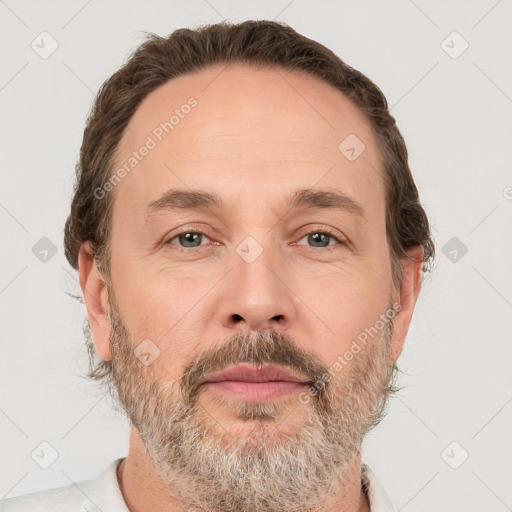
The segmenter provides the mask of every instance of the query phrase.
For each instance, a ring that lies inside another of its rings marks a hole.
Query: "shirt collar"
[[[396,512],[396,510],[392,504],[390,499],[383,488],[376,476],[367,464],[363,463],[361,464],[362,471],[362,482],[365,487],[370,505],[371,512]]]

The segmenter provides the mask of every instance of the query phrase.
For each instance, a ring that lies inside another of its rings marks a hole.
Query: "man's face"
[[[196,502],[226,510],[264,510],[265,500],[280,496],[283,511],[294,503],[305,507],[321,501],[333,478],[341,478],[358,452],[362,438],[376,417],[391,371],[390,351],[398,355],[401,349],[391,342],[392,322],[382,320],[399,300],[393,287],[385,223],[385,195],[376,140],[362,114],[342,94],[314,78],[288,71],[232,66],[222,71],[220,67],[172,80],[149,95],[134,114],[120,144],[115,169],[125,164],[151,137],[151,149],[116,187],[112,223],[111,275],[113,288],[108,290],[113,322],[108,337],[94,337],[101,354],[111,353],[118,396],[165,480],[197,497]],[[242,363],[274,365],[288,370],[308,384],[284,385],[276,396],[263,395],[268,386],[237,388],[202,383],[213,373]],[[351,198],[360,207],[332,208],[313,200],[294,206],[289,202],[298,190],[333,192]],[[179,208],[157,199],[172,190],[205,192],[219,196],[223,205],[202,205],[181,195]],[[159,124],[169,120],[176,108],[181,115],[168,134]],[[194,108],[181,108],[191,96],[198,100]],[[233,509],[220,498],[229,492]]]

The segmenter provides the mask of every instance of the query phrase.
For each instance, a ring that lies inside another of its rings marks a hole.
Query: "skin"
[[[261,495],[274,496],[275,510],[342,510],[352,512],[370,510],[367,498],[361,490],[361,443],[389,375],[390,365],[400,357],[421,286],[422,247],[408,250],[415,261],[404,260],[404,276],[400,290],[394,289],[385,226],[385,197],[377,142],[365,117],[345,96],[320,80],[297,72],[235,65],[210,68],[169,81],[146,97],[133,116],[119,146],[117,165],[122,165],[162,121],[194,95],[199,104],[116,186],[112,223],[111,287],[92,259],[89,243],[83,244],[79,255],[80,279],[96,350],[104,360],[114,360],[114,379],[121,403],[132,421],[129,453],[118,472],[124,498],[131,512],[190,510],[191,506],[229,511],[250,504],[253,511],[274,510],[250,493],[231,505],[219,505],[215,489],[197,477],[201,463],[232,490],[245,478],[229,481],[229,470],[257,455],[274,453],[275,459],[261,470],[277,470],[274,480],[250,474]],[[248,354],[254,363],[265,361],[283,365],[288,353],[294,374],[316,376],[324,374],[364,329],[372,326],[393,302],[401,304],[389,330],[383,329],[326,384],[325,390],[305,403],[295,393],[263,403],[229,399],[199,384],[200,371],[231,366]],[[143,209],[170,188],[207,190],[222,195],[227,207],[223,210],[161,211],[146,224]],[[324,209],[289,212],[282,200],[298,188],[336,190],[357,200],[365,209],[365,218]],[[329,495],[308,472],[297,490],[289,496],[282,464],[290,463],[285,441],[291,438],[298,445],[323,456],[322,476],[335,478]],[[185,436],[203,432],[189,453],[190,462],[179,471],[171,437],[180,433]],[[367,148],[355,161],[348,161],[337,146],[350,134],[356,134]],[[159,349],[159,356],[147,367],[134,357],[133,349],[146,338]],[[235,250],[248,235],[256,239],[264,252],[249,264]],[[321,233],[331,227],[343,244],[327,239],[332,251],[315,247],[308,234]],[[176,234],[194,232],[199,228],[207,233],[187,253],[177,250],[188,242]],[[239,454],[232,461],[211,455],[214,447]],[[281,502],[269,487],[283,478]],[[329,461],[326,446],[340,447]],[[312,438],[301,437],[308,427]],[[307,491],[308,481],[318,486]],[[245,353],[248,346],[261,350]],[[182,413],[190,406],[188,420]]]

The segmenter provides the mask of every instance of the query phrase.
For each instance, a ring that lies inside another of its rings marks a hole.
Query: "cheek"
[[[355,270],[334,272],[327,275],[316,276],[314,279],[302,281],[301,290],[297,293],[308,307],[317,314],[327,328],[321,330],[327,338],[324,343],[311,345],[311,350],[318,352],[325,363],[331,364],[351,346],[353,340],[357,339],[358,335],[376,324],[388,304],[390,289],[386,269],[378,268],[367,262],[356,272]],[[308,330],[307,325],[303,325],[303,329]]]
[[[175,276],[171,278],[163,273],[150,272],[142,266],[119,261],[112,275],[117,303],[124,321],[132,337],[132,341],[135,347],[148,338],[157,347],[156,352],[158,356],[151,365],[153,371],[167,381],[182,374],[183,368],[198,352],[201,338],[196,310],[193,306],[206,291],[199,286],[191,289],[191,282]]]

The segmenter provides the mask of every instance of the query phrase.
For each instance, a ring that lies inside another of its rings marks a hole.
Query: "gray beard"
[[[209,370],[208,357],[200,355],[191,363],[180,380],[175,382],[155,377],[154,366],[144,368],[133,354],[133,346],[128,332],[116,311],[112,308],[112,337],[113,380],[117,394],[115,398],[139,433],[156,470],[172,496],[184,505],[184,510],[212,512],[290,512],[315,510],[332,497],[342,500],[347,491],[347,476],[360,460],[362,442],[366,433],[382,420],[387,398],[385,391],[392,375],[392,366],[387,358],[393,323],[387,323],[379,337],[370,341],[364,351],[355,355],[352,366],[344,368],[338,373],[330,373],[331,377],[323,386],[316,384],[316,395],[311,395],[308,405],[298,405],[296,396],[268,402],[254,403],[227,399],[210,393],[205,408],[199,403],[205,389],[197,385],[197,377]],[[281,335],[272,330],[243,336],[216,350],[224,368],[229,362],[282,363]],[[253,425],[249,435],[243,437],[231,434],[215,421],[215,410],[226,407],[227,402],[238,419]],[[288,431],[278,421],[300,407],[305,408],[305,420]],[[315,360],[309,362],[316,376],[330,372],[321,362]]]

